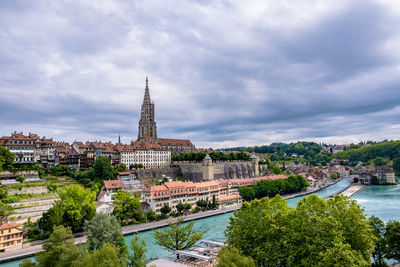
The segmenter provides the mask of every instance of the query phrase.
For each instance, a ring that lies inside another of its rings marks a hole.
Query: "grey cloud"
[[[256,22],[239,21],[242,10],[227,2],[175,2],[173,7],[167,3],[163,6],[155,2],[113,2],[110,7],[102,7],[90,2],[53,2],[41,1],[33,3],[1,2],[0,51],[0,95],[0,123],[7,129],[32,127],[32,132],[42,129],[64,129],[71,135],[64,139],[80,139],[80,134],[98,138],[114,138],[119,133],[126,137],[135,138],[144,86],[142,77],[147,74],[151,76],[151,93],[156,105],[156,117],[160,136],[168,137],[191,138],[195,143],[219,145],[227,141],[240,146],[244,139],[254,144],[273,142],[278,134],[287,139],[330,138],[371,133],[372,137],[380,138],[382,131],[400,123],[396,109],[400,100],[399,58],[383,49],[388,42],[400,38],[399,31],[393,25],[400,23],[388,6],[372,1],[354,1],[342,10],[333,12],[308,24],[294,26],[289,29]],[[46,63],[51,75],[40,69]]]

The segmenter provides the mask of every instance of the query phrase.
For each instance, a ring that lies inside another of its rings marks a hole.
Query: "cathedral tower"
[[[157,140],[157,131],[155,119],[155,107],[154,103],[151,102],[148,83],[148,79],[146,75],[146,84],[144,98],[143,103],[141,109],[141,116],[139,121],[138,136],[138,141],[151,141],[156,142]]]

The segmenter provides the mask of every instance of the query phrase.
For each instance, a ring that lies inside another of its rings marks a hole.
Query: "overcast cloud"
[[[185,0],[157,1],[94,1],[90,0],[62,1],[29,1],[3,0],[0,4],[0,135],[9,135],[13,130],[36,133],[59,140],[73,141],[100,140],[116,142],[119,133],[125,143],[136,138],[140,107],[144,95],[145,76],[149,75],[151,96],[156,105],[156,118],[159,138],[189,138],[198,147],[219,147],[269,144],[278,141],[314,140],[318,142],[345,143],[369,140],[398,139],[400,130],[400,7],[398,0],[354,1],[349,0],[243,1],[189,1]]]

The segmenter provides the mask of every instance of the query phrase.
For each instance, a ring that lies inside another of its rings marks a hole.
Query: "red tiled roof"
[[[270,176],[266,176],[253,178],[235,179],[229,179],[219,180],[200,182],[198,183],[177,181],[167,182],[162,185],[158,185],[149,187],[143,190],[152,194],[152,198],[163,198],[178,194],[194,194],[198,192],[209,192],[226,188],[229,183],[233,187],[248,186],[252,185],[262,180],[269,180],[286,179],[289,177],[286,175],[272,175]],[[172,191],[176,189],[185,189],[183,192],[179,191]],[[191,191],[191,189],[195,188],[197,189],[195,191]],[[204,191],[199,191],[200,187]],[[164,194],[155,194],[162,192]]]
[[[152,142],[138,141],[134,141],[136,142],[132,142],[130,145],[124,144],[120,144],[116,145],[116,150],[121,151],[125,151],[144,150],[152,149],[157,150],[162,150],[162,148],[158,143]]]
[[[116,189],[125,188],[125,186],[122,181],[123,180],[111,180],[109,181],[104,181],[105,188],[108,189]]]
[[[194,149],[194,145],[190,142],[192,141],[185,139],[166,139],[160,138],[159,137],[158,142],[161,146],[176,146],[193,147]]]
[[[225,201],[230,200],[234,200],[243,198],[239,195],[235,194],[233,195],[221,196],[216,199],[217,202]]]
[[[0,230],[10,229],[12,228],[16,228],[21,226],[21,224],[12,222],[13,223],[7,223],[0,225]]]

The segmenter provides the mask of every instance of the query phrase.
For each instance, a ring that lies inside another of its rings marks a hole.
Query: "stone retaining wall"
[[[24,187],[20,189],[15,188],[9,189],[8,190],[8,195],[28,194],[39,194],[48,193],[51,191],[45,186],[39,186],[35,187]]]
[[[0,172],[0,179],[3,178],[14,177],[21,176],[30,177],[34,176],[37,177],[39,175],[38,172],[39,171],[33,170],[29,171],[19,171],[14,173],[9,171],[6,171]]]

